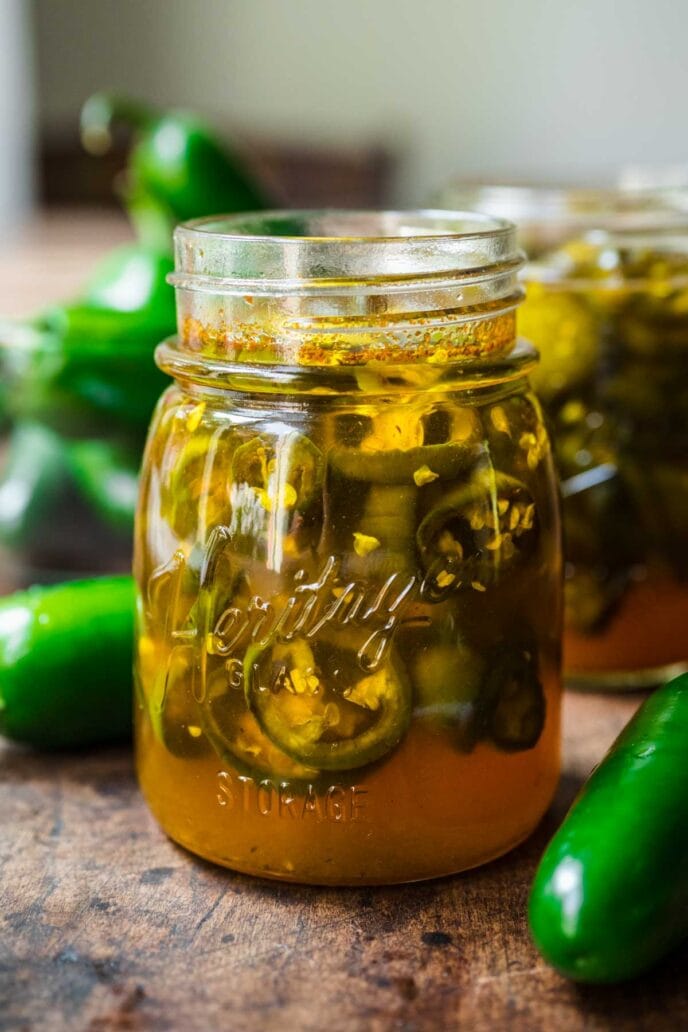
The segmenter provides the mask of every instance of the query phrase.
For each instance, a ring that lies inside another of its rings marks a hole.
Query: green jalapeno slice
[[[208,753],[208,742],[203,733],[198,704],[193,694],[195,654],[190,645],[177,645],[168,654],[161,669],[156,673],[146,701],[152,727],[156,736],[171,754],[179,758],[195,758]],[[145,649],[139,648],[139,664],[144,669],[149,664]]]
[[[247,774],[284,779],[290,781],[312,781],[320,775],[317,769],[294,760],[275,744],[263,731],[254,714],[247,708],[244,693],[241,689],[240,678],[235,676],[234,668],[230,665],[227,671],[218,674],[211,678],[207,698],[201,708],[201,720],[205,733],[219,756]]]
[[[451,588],[478,586],[483,589],[498,580],[502,572],[508,571],[534,550],[539,533],[535,502],[525,485],[519,480],[489,468],[478,470],[467,483],[446,494],[435,508],[424,517],[417,531],[417,543],[424,566],[433,572],[433,581],[442,589],[444,580]]]
[[[324,478],[324,460],[321,452],[309,439],[295,432],[291,432],[273,441],[268,441],[259,436],[238,447],[232,460],[232,478],[235,484],[247,484],[254,489],[264,508],[269,511],[277,506],[302,512],[314,501],[321,490]]]
[[[411,687],[391,650],[382,664],[369,674],[363,669],[353,648],[332,647],[329,643],[311,643],[302,638],[286,643],[258,644],[247,649],[244,665],[246,700],[262,729],[274,744],[298,762],[324,770],[347,770],[366,766],[392,750],[403,737],[411,718]]]
[[[194,694],[196,662],[194,608],[198,591],[200,554],[198,549],[187,556],[180,549],[150,575],[145,596],[140,602],[139,624],[141,629],[138,640],[136,672],[136,692],[138,704],[147,711],[155,736],[174,756],[191,758],[206,753],[209,745],[202,735],[197,702]],[[149,635],[142,630],[147,626],[158,626],[162,633],[158,636]]]
[[[527,300],[519,313],[519,331],[539,349],[540,360],[529,374],[532,386],[542,400],[549,401],[588,381],[595,373],[599,357],[601,330],[599,317],[587,299],[578,293],[546,288],[534,283],[528,286]]]
[[[169,464],[169,473],[163,480],[161,495],[162,510],[171,528],[182,538],[202,537],[203,523],[206,528],[229,522],[231,509],[229,491],[231,461],[237,442],[232,430],[223,425],[212,427],[201,422],[205,406],[201,403],[186,413],[185,421],[171,440],[162,461],[165,467]]]
[[[446,731],[460,751],[470,752],[474,747],[480,734],[480,692],[484,677],[485,661],[477,652],[463,642],[438,645],[420,651],[413,666],[414,702],[414,716]]]
[[[486,676],[481,693],[482,698],[484,737],[488,738],[499,748],[506,751],[520,751],[532,748],[537,744],[544,726],[546,708],[545,697],[537,667],[537,657],[526,645],[506,649],[492,661]]]
[[[341,544],[347,555],[344,566],[345,574],[355,576],[361,575],[382,581],[395,574],[413,574],[416,562],[414,537],[416,514],[417,487],[410,485],[371,484],[366,495],[363,510],[350,535],[340,534]]]
[[[335,447],[329,453],[330,468],[334,472],[353,480],[382,485],[421,485],[439,479],[452,479],[468,471],[475,463],[483,448],[479,420],[474,410],[466,409],[457,412],[438,405],[419,411],[415,408],[397,404],[382,408],[374,418],[369,419],[356,445]]]
[[[568,577],[566,583],[566,617],[568,625],[583,633],[593,634],[602,632],[615,615],[630,582],[634,563],[644,554],[647,529],[641,527],[638,520],[628,517],[634,512],[635,504],[627,480],[612,462],[602,462],[562,480],[562,493],[564,498],[563,521],[568,563]]]
[[[306,550],[315,546],[321,534],[325,463],[321,452],[309,439],[298,433],[290,431],[282,436],[267,440],[259,436],[237,447],[232,460],[230,497],[232,505],[231,530],[236,550],[254,555],[264,553],[269,538],[281,538],[284,561],[295,559]],[[272,524],[276,532],[267,530]]]
[[[451,442],[413,447],[407,450],[395,449],[365,452],[357,448],[337,448],[330,451],[329,460],[332,468],[335,472],[354,480],[386,485],[414,483],[414,476],[420,470],[427,469],[441,479],[452,479],[464,473],[474,464],[480,450],[474,441],[467,442]]]

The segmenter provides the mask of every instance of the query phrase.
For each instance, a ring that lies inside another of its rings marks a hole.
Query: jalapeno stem
[[[94,155],[103,155],[111,149],[113,140],[113,124],[120,122],[136,129],[143,129],[150,125],[157,116],[156,111],[148,105],[112,93],[97,93],[90,97],[83,106],[80,119],[81,140],[85,150]]]

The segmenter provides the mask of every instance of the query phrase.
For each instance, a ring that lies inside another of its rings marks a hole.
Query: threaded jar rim
[[[435,209],[403,211],[330,210],[271,211],[197,219],[179,226],[175,232],[176,270],[168,279],[177,288],[211,293],[310,294],[369,294],[405,291],[427,283],[428,289],[437,289],[444,284],[475,284],[518,272],[525,259],[517,244],[515,227],[505,219],[474,213]]]

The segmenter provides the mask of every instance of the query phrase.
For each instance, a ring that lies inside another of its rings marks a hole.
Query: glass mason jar
[[[151,361],[152,342],[136,340],[112,342],[84,335],[83,341],[66,347],[60,331],[47,326],[5,322],[0,325],[0,369],[3,387],[0,404],[4,435],[0,465],[0,591],[104,572],[128,571],[131,565],[131,540],[138,489],[138,473],[149,420],[165,381]]]
[[[158,348],[157,361],[176,380],[158,404],[145,454],[136,536],[135,571],[138,586],[137,757],[140,785],[154,813],[172,839],[210,860],[244,872],[311,883],[350,884],[399,882],[442,875],[482,863],[514,846],[532,831],[552,797],[559,771],[560,544],[556,486],[549,444],[527,377],[536,353],[515,339],[520,257],[510,224],[480,216],[445,213],[289,213],[200,220],[176,232],[178,336]]]
[[[513,218],[519,224],[520,240],[533,258],[524,271],[528,294],[520,315],[519,330],[540,349],[541,361],[532,382],[546,409],[562,483],[566,566],[564,665],[568,681],[591,687],[637,687],[655,684],[688,665],[685,628],[688,624],[688,332],[688,193],[674,190],[642,191],[557,190],[516,187],[458,188],[449,190],[447,196],[468,206]]]

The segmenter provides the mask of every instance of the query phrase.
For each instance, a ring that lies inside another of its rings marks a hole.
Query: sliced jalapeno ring
[[[278,505],[299,511],[306,509],[320,494],[324,480],[325,463],[321,451],[306,437],[293,431],[271,441],[256,437],[237,448],[232,461],[232,479],[236,484],[245,483],[254,488],[266,509]]]
[[[436,645],[419,653],[413,667],[413,675],[415,702],[414,715],[432,725],[445,730],[458,749],[469,753],[474,747],[480,734],[480,717],[479,696],[484,677],[485,660],[467,644],[459,643]]]
[[[482,692],[484,710],[483,716],[485,735],[499,748],[506,751],[517,751],[528,750],[536,745],[544,728],[546,708],[545,695],[538,675],[536,657],[526,646],[519,646],[503,651],[491,665],[486,676]]]
[[[417,488],[412,485],[371,484],[368,490],[363,511],[349,542],[345,542],[349,553],[344,566],[347,574],[364,574],[370,579],[377,578],[382,581],[395,573],[411,575],[416,565],[414,540]]]
[[[474,440],[470,442],[454,442],[414,447],[407,450],[394,449],[366,452],[358,448],[335,448],[330,451],[329,460],[333,470],[351,479],[377,484],[414,484],[414,474],[425,467],[442,479],[452,479],[464,473],[475,463],[479,450]]]
[[[206,700],[201,708],[201,719],[204,730],[219,757],[247,774],[296,781],[312,782],[320,775],[318,770],[295,761],[270,740],[262,730],[253,713],[247,709],[244,693],[239,683],[231,684],[233,673],[223,671],[215,675],[211,680]]]
[[[564,585],[566,627],[586,635],[594,635],[601,634],[617,613],[630,583],[631,569],[611,571],[605,566],[591,569],[577,563],[569,563],[570,571]]]
[[[467,409],[456,411],[438,404],[418,410],[415,406],[398,405],[384,406],[370,422],[370,431],[362,438],[358,447],[337,447],[329,453],[331,470],[352,479],[377,484],[422,484],[438,479],[454,478],[468,471],[475,463],[483,448],[479,419],[475,411]],[[419,473],[426,474],[427,479],[417,479]]]
[[[519,480],[490,468],[480,470],[464,485],[446,494],[440,503],[424,517],[417,531],[417,543],[425,569],[436,571],[444,558],[448,562],[447,575],[452,578],[453,588],[478,586],[482,589],[498,580],[501,573],[510,569],[533,550],[539,533],[535,504],[529,491]]]
[[[141,603],[141,619],[151,626],[159,626],[161,637],[142,635],[139,640],[137,660],[137,690],[140,703],[147,709],[155,735],[173,755],[181,757],[201,756],[208,748],[200,727],[198,708],[193,692],[196,651],[193,645],[194,627],[194,613],[199,587],[199,550],[194,550],[188,557],[180,550],[151,574],[145,599]]]
[[[593,307],[582,292],[566,292],[559,290],[544,289],[537,284],[529,284],[527,301],[519,311],[519,333],[534,343],[539,350],[540,360],[530,372],[530,381],[539,398],[549,401],[594,377],[598,365],[600,341],[603,331]]]
[[[231,508],[228,487],[231,457],[236,445],[236,434],[222,425],[214,429],[198,426],[190,435],[186,430],[173,445],[174,449],[164,460],[174,462],[168,480],[163,479],[161,500],[162,510],[171,528],[182,538],[192,537],[198,531],[198,514],[201,501],[205,520],[208,525],[224,524],[229,521]],[[195,417],[192,411],[188,418]]]
[[[298,639],[287,644],[255,645],[247,650],[244,666],[244,677],[247,702],[262,729],[275,745],[298,762],[324,770],[348,770],[365,766],[379,759],[394,748],[406,732],[411,716],[411,688],[395,657],[388,655],[383,665],[370,674],[363,672],[354,649],[340,649]]]
[[[203,733],[198,705],[193,696],[193,668],[195,660],[194,650],[188,645],[176,645],[167,656],[155,649],[151,639],[142,638],[139,644],[138,673],[141,700],[147,708],[154,734],[170,753],[179,758],[197,758],[209,752],[208,742]]]

